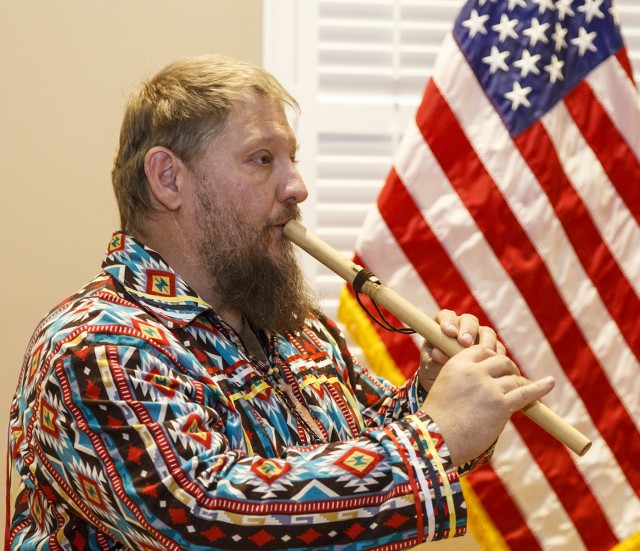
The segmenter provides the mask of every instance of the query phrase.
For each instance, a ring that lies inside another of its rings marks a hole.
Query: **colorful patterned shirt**
[[[42,321],[29,345],[11,412],[11,454],[22,481],[10,530],[11,549],[131,549],[135,550],[284,549],[398,549],[466,532],[466,512],[457,472],[435,424],[417,409],[425,396],[415,377],[400,389],[372,375],[352,358],[338,329],[326,316],[311,317],[294,333],[268,335],[256,332],[267,355],[262,360],[251,356],[236,333],[157,254],[120,232],[113,235],[101,275],[58,306]]]

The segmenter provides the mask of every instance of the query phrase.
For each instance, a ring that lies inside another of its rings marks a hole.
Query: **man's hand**
[[[437,423],[448,446],[454,465],[462,465],[480,455],[494,443],[513,413],[547,394],[555,385],[554,379],[549,377],[533,382],[521,376],[515,364],[505,356],[480,345],[474,345],[456,355],[444,365],[421,409]]]
[[[435,319],[439,324],[444,334],[452,338],[456,338],[460,345],[466,348],[476,343],[486,347],[500,354],[505,354],[505,347],[497,338],[495,331],[489,327],[479,325],[478,318],[470,314],[463,314],[459,316],[451,310],[442,310],[436,314]],[[432,346],[428,341],[424,341],[421,351],[421,357],[419,375],[421,385],[428,393],[443,365],[449,360],[449,356],[439,349]]]
[[[422,348],[419,376],[421,385],[430,393],[421,408],[437,423],[447,444],[454,464],[461,465],[479,456],[495,442],[513,413],[547,394],[556,384],[552,377],[533,382],[521,376],[516,366],[505,354],[505,348],[491,328],[480,326],[477,317],[467,314],[460,316],[449,310],[442,310],[435,317],[446,335],[455,338],[466,349],[450,359],[445,353],[425,342]]]

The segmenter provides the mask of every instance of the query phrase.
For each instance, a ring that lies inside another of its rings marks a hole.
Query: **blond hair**
[[[150,200],[148,183],[144,170],[145,155],[154,145],[167,147],[189,166],[203,151],[206,145],[225,125],[233,108],[242,102],[246,90],[253,90],[268,98],[298,109],[297,102],[270,73],[260,68],[223,55],[208,55],[175,62],[167,66],[140,86],[130,97],[125,112],[112,174],[112,182],[120,214],[121,229],[133,233],[143,233],[144,222],[150,208]]]

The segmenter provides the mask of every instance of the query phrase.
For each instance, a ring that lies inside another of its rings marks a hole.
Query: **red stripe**
[[[640,360],[640,326],[637,322],[637,314],[640,310],[640,300],[631,286],[602,238],[588,211],[567,177],[549,136],[543,125],[538,121],[522,134],[515,138],[514,142],[522,154],[548,198],[586,272],[596,288],[606,307],[635,356]],[[606,134],[610,129],[606,127],[601,127],[601,133]]]
[[[583,81],[572,90],[565,98],[565,103],[578,128],[602,165],[608,177],[622,199],[635,218],[636,222],[640,222],[640,163],[633,152],[608,115],[587,83]]]
[[[396,171],[392,169],[380,194],[377,202],[378,208],[402,250],[408,254],[414,268],[423,279],[436,275],[445,281],[451,281],[451,289],[461,286],[466,286],[460,274],[451,262],[447,253],[435,236],[425,234],[424,221],[417,207],[408,193]],[[460,301],[460,295],[446,287],[439,290],[440,295],[437,301],[441,307],[449,307],[461,311],[473,313],[474,302],[472,297],[465,297]]]
[[[501,482],[493,467],[489,464],[469,475],[469,479],[475,492],[480,500],[488,515],[498,531],[502,534],[511,551],[537,551],[541,549],[540,544],[528,527],[526,520]]]
[[[631,418],[615,393],[584,337],[563,301],[548,270],[467,139],[446,102],[432,82],[417,115],[418,126],[448,178],[498,258],[526,301],[565,372],[584,402],[600,432],[612,451],[636,494],[640,495],[640,473],[633,458],[640,456],[640,438],[631,438],[637,431]],[[429,124],[430,120],[437,120],[439,124]]]

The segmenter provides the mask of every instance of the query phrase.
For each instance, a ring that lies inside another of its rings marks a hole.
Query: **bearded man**
[[[337,327],[321,313],[282,231],[285,223],[299,217],[298,205],[308,194],[295,165],[297,143],[284,109],[297,103],[269,73],[220,55],[174,62],[141,86],[128,102],[112,177],[123,229],[112,236],[101,274],[42,320],[30,343],[11,413],[11,453],[22,481],[9,531],[10,549],[370,549],[397,549],[466,533],[466,509],[458,478],[486,461],[510,414],[547,393],[554,384],[551,380],[531,382],[521,378],[491,329],[479,326],[475,317],[446,311],[437,314],[443,331],[468,348],[452,359],[426,346],[416,376],[399,389],[368,372],[350,354]]]

